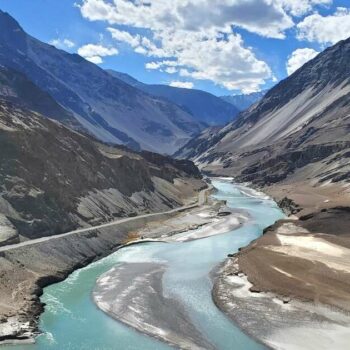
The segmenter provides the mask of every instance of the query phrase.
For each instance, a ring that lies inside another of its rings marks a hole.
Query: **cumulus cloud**
[[[119,0],[110,1],[100,0],[84,0],[80,7],[82,15],[89,20],[105,20],[110,24],[133,27],[133,33],[109,26],[107,29],[115,40],[129,44],[135,52],[158,60],[146,64],[146,69],[158,69],[171,74],[179,72],[181,76],[197,79],[208,80],[232,90],[239,89],[248,92],[260,90],[259,86],[272,77],[271,70],[265,62],[257,58],[251,48],[245,46],[241,36],[232,32],[232,25],[238,26],[265,36],[284,38],[283,30],[293,25],[293,21],[283,10],[282,6],[276,2],[272,5],[270,0],[247,0],[243,1],[231,0],[199,0],[195,1],[181,0],[168,1],[152,0],[147,2]],[[142,29],[138,35],[134,33]]]
[[[125,31],[122,31],[118,29],[109,27],[109,28],[106,29],[111,33],[112,37],[113,38],[118,41],[126,43],[135,48],[139,46],[141,42],[141,38],[140,35],[132,36],[129,32]]]
[[[173,81],[168,84],[173,87],[183,88],[192,89],[194,85],[192,82]]]
[[[169,68],[172,68],[177,69],[174,67],[177,67],[179,65],[177,61],[171,60],[162,60],[164,61],[150,62],[146,63],[145,65],[146,69],[153,70],[155,70],[165,68],[165,70]]]
[[[167,67],[165,70],[166,73],[170,74],[174,74],[178,72],[178,70],[174,67]]]
[[[58,39],[52,39],[49,43],[57,48],[62,49],[71,49],[71,48],[75,47],[75,43],[69,39],[65,38],[66,39],[60,39],[56,38]]]
[[[117,55],[119,53],[117,49],[112,47],[105,47],[99,44],[88,44],[83,46],[78,49],[78,54],[93,63],[97,64],[101,64],[103,61],[102,57]]]
[[[90,57],[85,57],[85,59],[95,64],[99,64],[103,63],[103,61],[101,57],[99,56],[92,56]]]
[[[294,16],[301,16],[306,14],[310,12],[314,9],[315,6],[322,6],[331,5],[333,1],[334,0],[280,0],[280,3],[283,8],[288,12]]]
[[[321,44],[334,44],[340,40],[348,38],[350,35],[350,9],[338,7],[333,15],[323,16],[318,13],[313,14],[304,18],[297,26],[298,33],[297,36],[299,40],[306,40],[312,42],[317,42]]]
[[[290,56],[287,62],[286,67],[286,68],[288,75],[290,75],[307,62],[316,56],[319,52],[313,49],[309,48],[302,48],[294,51]]]
[[[145,64],[146,69],[152,70],[156,70],[160,68],[161,66],[161,62],[149,62]]]
[[[229,30],[232,25],[241,27],[252,32],[265,36],[279,38],[284,36],[283,31],[293,26],[293,22],[291,18],[284,9],[285,3],[292,2],[292,0],[198,0],[194,1],[186,0],[178,0],[166,1],[158,0],[140,1],[118,0],[111,1],[101,0],[82,0],[81,5],[79,5],[82,15],[89,20],[105,20],[112,24],[128,25],[140,28],[149,28],[153,30],[157,30],[169,27],[180,29],[195,30],[195,31],[204,29],[213,28]]]
[[[230,90],[240,89],[245,93],[257,91],[269,79],[274,79],[271,70],[267,64],[256,56],[253,49],[246,46],[241,36],[237,34],[235,28],[241,28],[264,37],[284,39],[286,30],[294,27],[296,16],[306,16],[318,6],[325,6],[331,4],[333,0],[173,0],[169,1],[159,0],[80,0],[79,7],[83,17],[92,21],[102,20],[110,24],[107,29],[115,40],[128,44],[137,53],[154,58],[154,61],[146,64],[146,69],[156,69],[172,73],[178,72],[180,76],[195,79],[209,80]],[[167,61],[176,62],[171,64],[166,64]],[[132,32],[124,28],[132,28]]]

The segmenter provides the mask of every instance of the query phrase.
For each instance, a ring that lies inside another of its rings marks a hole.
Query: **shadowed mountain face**
[[[18,239],[18,235],[32,238],[64,232],[80,226],[92,225],[109,221],[117,217],[121,217],[149,211],[160,211],[177,206],[199,186],[203,186],[198,169],[189,161],[178,161],[160,155],[147,152],[135,153],[123,148],[117,148],[98,143],[69,129],[62,124],[30,111],[14,103],[0,98],[0,186],[1,190],[0,201],[0,223],[1,229],[0,242],[12,238]],[[9,237],[2,237],[4,232],[10,232]],[[182,185],[188,193],[182,193]]]
[[[68,112],[61,106],[47,93],[43,91],[34,84],[23,74],[12,69],[0,66],[0,97],[5,100],[21,105],[29,110],[37,112],[47,116],[48,117],[72,126],[78,128],[79,124],[72,114]]]
[[[272,88],[260,102],[240,114],[237,120],[216,132],[206,131],[179,151],[176,155],[195,159],[208,172],[233,175],[243,181],[250,181],[262,185],[268,185],[276,182],[309,180],[319,184],[332,182],[349,181],[350,175],[350,38],[329,48],[307,63],[292,75]]]
[[[180,88],[157,84],[144,84],[127,74],[118,72],[111,70],[107,70],[110,74],[132,86],[136,87],[141,90],[149,94],[166,100],[176,104],[193,116],[195,120],[210,126],[223,125],[235,119],[239,111],[236,107],[216,96],[204,91],[193,89]]]
[[[135,88],[112,76],[97,66],[74,54],[69,54],[50,45],[41,42],[25,33],[16,21],[10,16],[0,10],[0,64],[15,70],[23,74],[39,88],[50,96],[79,122],[81,126],[98,138],[106,142],[128,145],[136,149],[141,148],[148,150],[161,150],[165,153],[172,153],[204,127],[191,115],[174,104],[147,94]]]
[[[261,100],[267,92],[269,90],[264,90],[257,92],[248,94],[234,95],[221,96],[221,99],[235,106],[239,111],[243,111],[247,109],[252,105]]]

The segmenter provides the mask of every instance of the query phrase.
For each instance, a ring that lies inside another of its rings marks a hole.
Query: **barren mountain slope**
[[[179,151],[176,156],[185,156],[194,160],[206,171],[219,174],[235,175],[239,180],[252,182],[261,185],[267,185],[283,181],[311,180],[315,183],[337,182],[349,179],[350,129],[350,38],[326,50],[268,92],[260,102],[241,114],[237,120],[223,128],[218,132],[204,132]]]
[[[0,238],[0,242],[17,241],[21,238],[26,239],[55,234],[71,230],[77,227],[99,224],[113,219],[150,211],[160,211],[181,205],[186,198],[190,198],[198,188],[204,186],[197,168],[190,161],[178,161],[152,153],[135,153],[126,149],[111,147],[97,142],[90,138],[72,131],[58,122],[43,117],[11,102],[0,100],[0,182],[1,186],[0,205],[0,224],[7,234]]]

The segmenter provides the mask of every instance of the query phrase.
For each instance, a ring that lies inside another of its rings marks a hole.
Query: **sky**
[[[112,69],[129,74],[143,82],[206,90],[216,95],[231,95],[254,92],[269,88],[289,75],[324,49],[350,36],[350,0],[29,0],[0,0],[0,9],[11,14],[30,35],[69,52],[75,52],[105,69]]]

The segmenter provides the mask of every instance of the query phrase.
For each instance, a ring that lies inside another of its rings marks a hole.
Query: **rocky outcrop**
[[[299,210],[300,211],[299,205],[297,204],[291,199],[287,197],[283,197],[282,199],[277,202],[278,206],[288,215],[296,214]]]

